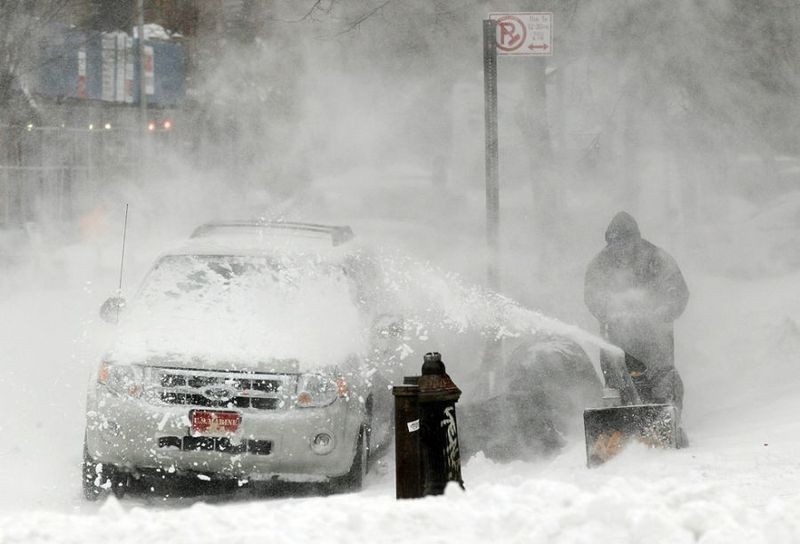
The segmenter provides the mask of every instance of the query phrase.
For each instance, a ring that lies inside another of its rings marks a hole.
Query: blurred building
[[[8,99],[0,101],[0,225],[14,225],[41,220],[67,221],[77,217],[99,187],[118,177],[129,175],[140,165],[145,143],[141,138],[143,129],[154,149],[166,153],[176,140],[186,93],[188,58],[186,35],[155,23],[146,24],[144,45],[145,69],[140,73],[139,45],[135,30],[135,2],[65,1],[59,15],[46,18],[33,35],[11,35],[19,50],[21,68],[17,74],[9,74],[12,80]],[[196,10],[187,9],[189,2],[147,2],[151,18],[194,33],[196,26]],[[140,110],[140,82],[143,77],[146,84],[148,114],[143,128]],[[34,11],[37,2],[31,10],[12,14],[20,21],[43,17]],[[56,2],[38,2],[43,10]],[[158,162],[158,152],[148,158]]]

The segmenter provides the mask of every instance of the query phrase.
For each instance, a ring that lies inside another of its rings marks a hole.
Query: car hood
[[[355,353],[363,353],[361,334],[357,327],[348,330],[344,320],[330,322],[328,328],[304,327],[290,328],[283,322],[279,328],[250,323],[242,327],[212,319],[186,320],[172,320],[166,324],[155,321],[125,326],[110,349],[108,358],[116,362],[187,368],[250,370],[284,372],[306,371],[343,363]]]
[[[128,350],[124,347],[117,346],[107,353],[105,358],[110,361],[128,364],[135,364],[147,367],[157,367],[175,369],[210,370],[284,374],[292,374],[322,370],[325,365],[317,365],[295,359],[288,359],[257,357],[246,357],[241,354],[223,353],[190,354],[184,353],[135,350]]]

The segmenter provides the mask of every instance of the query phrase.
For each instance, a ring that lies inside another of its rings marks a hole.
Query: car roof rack
[[[333,246],[337,246],[345,243],[354,238],[353,230],[348,226],[335,226],[301,222],[245,220],[235,220],[233,221],[219,221],[209,222],[199,226],[192,233],[190,238],[199,238],[214,234],[221,230],[243,228],[280,230],[308,232],[330,235]]]

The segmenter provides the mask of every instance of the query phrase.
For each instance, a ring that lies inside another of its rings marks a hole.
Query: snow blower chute
[[[635,441],[650,447],[667,448],[679,448],[679,413],[673,404],[648,403],[645,395],[640,395],[640,391],[646,392],[644,372],[644,364],[626,353],[624,360],[620,357],[604,358],[601,365],[606,386],[603,397],[603,407],[584,409],[584,425],[586,445],[587,465],[591,467],[602,464],[616,455],[628,444]]]

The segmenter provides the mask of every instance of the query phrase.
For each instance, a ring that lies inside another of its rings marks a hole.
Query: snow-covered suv
[[[371,304],[370,261],[353,243],[350,228],[292,223],[220,223],[201,226],[184,245],[159,257],[147,275],[135,297],[121,310],[116,339],[104,357],[88,392],[83,479],[85,497],[95,499],[108,490],[122,492],[135,481],[154,477],[168,479],[183,477],[244,482],[269,479],[324,482],[351,489],[360,487],[370,459],[385,449],[391,438],[391,384],[399,367],[379,355],[392,350],[374,348],[375,328],[383,319]]]

